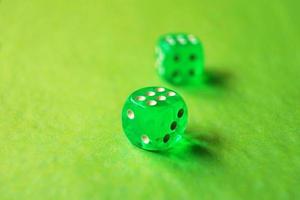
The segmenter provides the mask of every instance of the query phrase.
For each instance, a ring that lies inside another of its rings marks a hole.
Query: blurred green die
[[[165,80],[173,84],[178,85],[192,84],[200,81],[204,72],[204,54],[202,45],[199,39],[194,36],[190,34],[167,34],[160,37],[156,49],[156,65],[159,75]]]

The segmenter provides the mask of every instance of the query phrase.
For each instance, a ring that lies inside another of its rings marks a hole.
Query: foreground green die
[[[156,151],[168,149],[173,146],[182,138],[187,124],[187,108],[185,103],[181,96],[174,91],[161,87],[146,87],[138,90],[132,93],[127,99],[122,111],[122,125],[124,131],[131,143],[143,149]]]
[[[201,42],[195,36],[187,34],[168,34],[160,37],[156,50],[157,57],[156,64],[157,69],[160,76],[167,81],[173,84],[179,85],[192,84],[200,81],[204,72],[204,57],[203,48]]]

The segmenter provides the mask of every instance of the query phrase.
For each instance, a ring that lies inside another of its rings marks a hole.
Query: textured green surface
[[[159,0],[149,1],[134,0],[126,1],[64,1],[60,0],[44,1],[14,1],[2,0],[0,6],[0,199],[97,199],[101,198],[131,199],[135,198],[154,199],[252,199],[299,199],[300,170],[299,77],[300,71],[299,40],[300,30],[298,5],[292,1],[267,1],[256,0],[246,3],[238,0],[220,1],[163,1]],[[131,91],[147,85],[164,85],[156,75],[154,67],[154,47],[158,36],[164,32],[192,32],[203,40],[206,54],[206,65],[211,77],[206,86],[189,90],[176,88],[186,100],[190,111],[189,136],[200,140],[200,144],[188,145],[174,153],[159,154],[143,151],[131,145],[122,132],[120,114],[123,103]]]

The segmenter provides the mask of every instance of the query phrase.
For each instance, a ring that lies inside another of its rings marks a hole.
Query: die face
[[[181,97],[175,92],[165,88],[153,87],[148,87],[139,90],[130,95],[126,101],[122,111],[122,123],[124,131],[131,143],[144,149],[156,151],[163,150],[170,148],[176,144],[181,139],[186,127],[187,121],[187,108],[185,103]]]
[[[204,70],[204,58],[202,44],[197,38],[192,35],[182,34],[169,34],[161,37],[158,43],[157,50],[157,67],[159,75],[169,82],[173,84],[181,85],[193,83],[199,81]]]

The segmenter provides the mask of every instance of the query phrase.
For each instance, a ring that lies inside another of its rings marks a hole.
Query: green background
[[[2,0],[0,4],[0,199],[199,199],[299,199],[300,171],[300,116],[300,99],[299,10],[296,1],[273,1],[255,0],[247,2],[238,0],[220,1],[203,0],[199,1],[160,0],[144,1],[140,0],[88,1],[47,0],[16,1]],[[125,99],[133,90],[149,85],[162,85],[176,90],[185,98],[190,112],[187,135],[194,142],[172,152],[160,154],[141,150],[131,145],[121,131],[120,112]],[[197,88],[176,88],[161,81],[154,69],[154,49],[157,38],[167,32],[188,32],[199,36],[204,43],[206,56],[206,69],[214,78]]]

